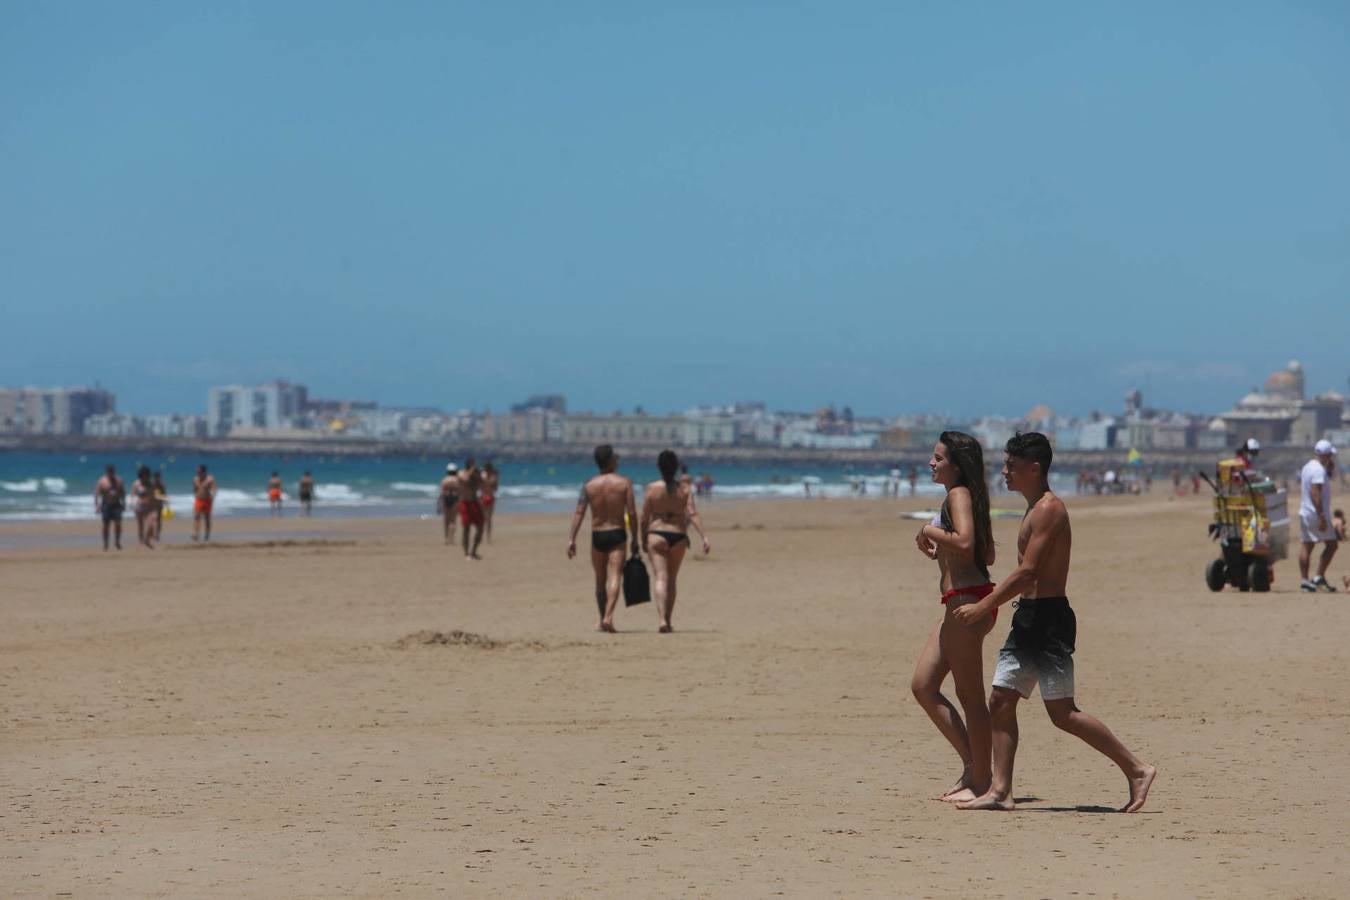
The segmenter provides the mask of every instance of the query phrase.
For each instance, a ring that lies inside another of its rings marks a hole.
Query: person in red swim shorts
[[[204,523],[204,540],[210,541],[211,521],[213,502],[217,489],[216,481],[213,476],[209,474],[205,465],[199,465],[193,480],[194,510],[192,541],[198,540],[201,529]]]
[[[947,489],[941,511],[915,536],[919,551],[939,563],[941,599],[945,613],[920,652],[911,684],[913,695],[963,761],[963,771],[956,784],[939,798],[951,803],[971,800],[988,790],[991,780],[992,731],[984,693],[982,644],[995,621],[988,614],[976,629],[962,626],[952,617],[955,610],[986,597],[994,587],[990,582],[989,567],[996,560],[982,449],[976,438],[964,433],[946,430],[935,445],[929,463],[933,481]],[[965,714],[965,720],[940,689],[949,671],[953,676],[958,700]]]
[[[482,538],[485,521],[479,495],[482,484],[482,474],[473,458],[469,458],[459,473],[460,520],[462,528],[462,543],[466,560],[477,560],[481,558],[478,553]],[[472,545],[470,545],[470,526],[474,529]]]
[[[278,472],[274,471],[271,475],[268,485],[268,492],[270,515],[279,517],[281,515],[282,503],[282,481]]]

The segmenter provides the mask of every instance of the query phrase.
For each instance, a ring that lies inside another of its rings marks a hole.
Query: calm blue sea
[[[288,509],[293,512],[297,481],[309,469],[316,480],[315,516],[418,516],[433,513],[437,488],[448,460],[319,456],[118,456],[35,453],[0,453],[0,520],[75,520],[93,517],[92,490],[106,463],[113,463],[129,485],[142,463],[162,472],[173,508],[190,510],[191,480],[197,464],[205,462],[220,486],[214,511],[221,516],[267,516],[266,483],[274,470],[284,479]],[[783,498],[804,496],[804,480],[812,480],[812,492],[841,497],[856,495],[860,483],[869,497],[880,497],[888,477],[887,468],[858,469],[756,465],[720,465],[708,470],[715,480],[714,498]],[[540,462],[502,462],[499,508],[504,514],[514,510],[570,509],[580,485],[595,472],[594,466]],[[620,470],[640,485],[659,477],[654,464],[643,466],[627,460]],[[921,468],[918,493],[937,497],[942,489],[928,482],[928,472]],[[690,467],[696,477],[703,470]]]

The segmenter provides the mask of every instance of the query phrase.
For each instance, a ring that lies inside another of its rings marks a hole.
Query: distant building
[[[593,444],[610,443],[618,446],[654,449],[683,447],[687,448],[730,445],[735,442],[735,425],[731,418],[672,416],[572,414],[563,418],[561,426],[562,441],[572,444]]]
[[[542,444],[557,440],[559,428],[558,415],[544,406],[533,406],[517,411],[521,407],[513,407],[513,412],[505,416],[484,415],[479,422],[480,435],[484,440],[501,443],[526,444]]]
[[[97,387],[0,388],[0,433],[65,435],[83,433],[85,421],[90,417],[115,411],[115,396],[110,392]]]
[[[110,412],[88,416],[83,424],[83,434],[98,437],[129,437],[141,435],[142,426],[140,422],[130,415]]]
[[[511,407],[512,414],[522,414],[537,410],[561,415],[566,413],[566,401],[564,396],[560,394],[542,394],[531,396],[521,403],[515,404]]]
[[[209,431],[212,436],[227,436],[237,428],[269,430],[293,427],[305,413],[308,403],[307,388],[279,380],[261,386],[251,387],[236,385],[213,387],[208,390],[207,418]]]

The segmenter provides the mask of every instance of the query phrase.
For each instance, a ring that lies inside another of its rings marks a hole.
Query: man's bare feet
[[[658,633],[672,633],[673,629],[671,625],[667,623],[659,624]]]
[[[604,622],[603,620],[600,626],[600,630],[607,633],[618,633],[612,622]]]
[[[956,804],[957,809],[966,810],[1012,811],[1015,807],[1011,796],[1000,798],[991,792],[987,792],[981,796],[969,801]]]
[[[961,787],[950,792],[938,798],[940,801],[950,803],[956,804],[969,802],[975,800],[979,795],[971,788],[965,787]]]
[[[1130,813],[1137,812],[1144,806],[1149,791],[1157,773],[1156,767],[1146,765],[1140,775],[1129,777],[1129,783],[1130,799],[1128,804],[1121,808],[1121,812]]]

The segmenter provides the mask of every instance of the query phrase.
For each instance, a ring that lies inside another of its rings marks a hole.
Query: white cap
[[[457,473],[458,469],[456,464],[452,462],[447,465],[446,470],[447,474]]]
[[[1258,451],[1261,449],[1259,441],[1254,438],[1250,438],[1246,441],[1245,448],[1249,451]]]
[[[1336,454],[1337,450],[1328,440],[1322,439],[1315,444],[1314,453],[1321,455],[1325,454],[1332,455]]]

